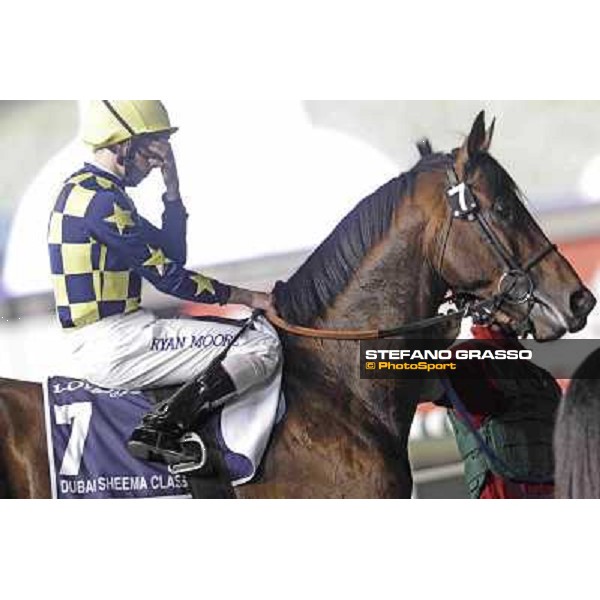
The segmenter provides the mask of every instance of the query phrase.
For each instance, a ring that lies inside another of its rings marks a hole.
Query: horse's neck
[[[423,227],[414,226],[399,232],[391,232],[365,259],[345,290],[339,294],[324,315],[315,323],[315,327],[342,329],[390,328],[431,316],[439,305],[441,292],[436,286],[436,280],[422,249]],[[310,366],[311,377],[316,378],[319,371],[325,390],[329,381],[342,379],[348,394],[344,402],[357,403],[373,422],[380,423],[396,440],[407,436],[420,392],[421,383],[417,381],[388,380],[372,387],[372,382],[361,380],[356,368],[356,342],[344,342],[340,344],[322,344],[309,340],[294,340],[293,345],[300,364]],[[299,389],[306,385],[306,378],[302,375],[299,379]],[[325,396],[319,402],[328,402]]]
[[[345,327],[350,329],[371,328],[389,328],[416,321],[434,315],[443,297],[444,290],[439,287],[439,282],[424,254],[422,242],[423,228],[417,225],[398,231],[392,231],[386,239],[370,252],[346,288],[335,300],[320,320],[319,326],[336,328]]]
[[[405,198],[392,217],[388,232],[375,241],[352,274],[343,290],[337,294],[320,317],[309,323],[313,328],[356,329],[390,328],[413,322],[434,315],[445,292],[431,266],[424,241],[427,228],[433,224],[426,221],[424,206],[418,206],[416,199]],[[329,342],[286,336],[286,390],[291,403],[302,398],[304,410],[326,410],[328,418],[344,422],[348,431],[364,431],[376,430],[378,439],[392,442],[400,448],[404,448],[422,385],[421,380],[362,380],[357,367],[358,343],[353,341]]]

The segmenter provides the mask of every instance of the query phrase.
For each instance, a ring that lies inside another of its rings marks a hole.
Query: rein
[[[267,310],[266,315],[269,321],[278,328],[292,334],[304,337],[327,339],[346,340],[357,340],[380,339],[412,333],[452,320],[459,318],[461,319],[467,316],[469,306],[467,306],[456,312],[445,315],[439,315],[401,326],[390,329],[350,330],[317,329],[291,324],[284,320],[273,310]],[[483,301],[487,303],[490,301]]]
[[[466,318],[470,316],[479,322],[488,322],[504,302],[511,304],[528,304],[528,312],[514,328],[517,333],[526,334],[529,328],[529,317],[535,303],[534,292],[536,288],[529,272],[548,255],[557,249],[556,245],[550,243],[521,267],[512,253],[507,250],[481,213],[479,201],[466,182],[459,180],[453,167],[449,167],[445,172],[450,186],[446,193],[450,208],[448,224],[445,229],[444,241],[439,262],[439,272],[441,272],[447,239],[454,219],[474,221],[480,226],[484,239],[506,269],[498,282],[498,292],[490,298],[471,303],[460,301],[460,310],[444,315],[438,315],[389,329],[376,329],[354,330],[313,328],[291,324],[277,314],[274,308],[266,311],[267,318],[274,326],[288,333],[299,336],[313,338],[343,340],[360,340],[379,339],[410,334],[453,320]],[[519,292],[518,288],[519,284],[525,284],[525,293]]]

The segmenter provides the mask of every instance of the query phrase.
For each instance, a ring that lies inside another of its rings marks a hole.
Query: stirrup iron
[[[196,433],[192,432],[188,432],[180,438],[180,443],[185,452],[186,446],[193,446],[193,453],[199,453],[198,457],[191,458],[168,466],[169,473],[176,475],[188,473],[200,470],[206,465],[208,457],[207,447],[201,437]]]

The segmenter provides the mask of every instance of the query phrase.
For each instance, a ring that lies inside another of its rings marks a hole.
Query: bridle
[[[530,316],[536,301],[534,294],[535,284],[531,276],[531,270],[541,262],[544,258],[557,249],[556,245],[550,243],[522,266],[512,252],[506,248],[483,215],[480,201],[467,183],[459,180],[453,165],[446,168],[447,184],[446,197],[449,204],[448,217],[441,240],[437,272],[441,276],[446,247],[452,226],[455,220],[464,220],[477,224],[484,240],[505,269],[499,280],[497,292],[488,299],[475,301],[469,299],[469,294],[457,291],[448,299],[454,302],[458,310],[445,315],[439,315],[389,329],[354,330],[332,329],[319,329],[290,324],[279,316],[274,310],[268,310],[266,314],[268,319],[278,328],[295,335],[323,339],[354,340],[377,339],[412,334],[452,320],[472,317],[474,321],[481,324],[490,322],[503,303],[515,305],[527,304],[528,308],[526,314],[513,328],[518,335],[526,335],[531,329]]]
[[[519,335],[526,335],[530,329],[530,315],[536,301],[534,294],[535,284],[531,276],[532,269],[551,253],[557,251],[557,246],[549,242],[545,247],[522,265],[510,250],[502,242],[483,214],[480,201],[470,187],[465,181],[460,181],[453,166],[446,168],[446,175],[449,185],[446,194],[450,207],[448,219],[442,239],[437,271],[441,276],[447,242],[453,223],[456,219],[476,223],[485,243],[492,251],[505,270],[499,280],[496,293],[490,298],[470,305],[469,314],[478,323],[489,323],[503,303],[514,305],[527,304],[527,311],[523,318],[511,328]],[[466,295],[459,291],[454,293],[454,301],[460,306],[464,305]]]

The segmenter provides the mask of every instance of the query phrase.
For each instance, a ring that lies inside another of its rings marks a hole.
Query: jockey
[[[235,287],[186,268],[186,211],[180,194],[178,174],[169,138],[177,129],[173,127],[161,101],[137,100],[92,101],[84,122],[83,138],[93,151],[93,158],[65,181],[50,217],[48,239],[52,278],[59,321],[63,328],[81,378],[103,387],[142,389],[178,385],[198,376],[239,330],[235,325],[181,318],[164,319],[141,307],[141,278],[146,279],[160,291],[196,303],[243,304],[256,309],[267,309],[271,304],[270,294]],[[193,429],[205,405],[223,402],[270,378],[279,367],[281,358],[279,339],[270,325],[261,317],[231,348],[224,360],[206,372],[188,392],[147,415],[131,437],[128,449],[139,458],[175,463],[184,453],[179,442],[183,434]],[[125,188],[138,185],[154,169],[160,169],[164,182],[162,228],[157,228],[139,214]]]
[[[554,467],[552,443],[555,414],[561,397],[561,390],[551,374],[530,362],[520,361],[516,366],[509,361],[473,361],[464,367],[470,371],[469,378],[450,376],[450,383],[469,415],[458,414],[447,393],[434,403],[449,408],[448,414],[455,433],[458,448],[464,462],[466,483],[471,497],[484,499],[549,498],[554,497],[553,472]],[[499,325],[474,325],[471,329],[474,339],[455,346],[453,350],[462,349],[523,349],[516,336]],[[475,436],[465,422],[466,416],[502,463],[498,465],[483,452]]]

